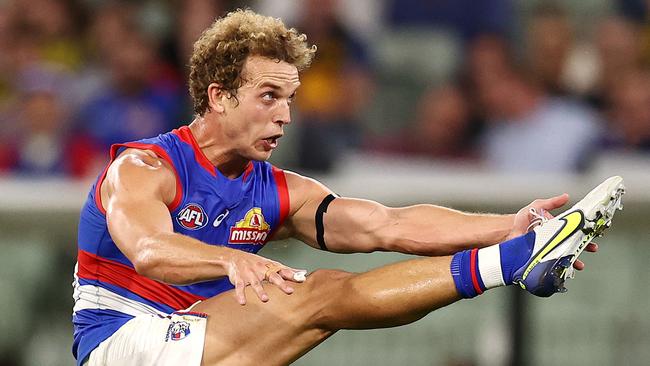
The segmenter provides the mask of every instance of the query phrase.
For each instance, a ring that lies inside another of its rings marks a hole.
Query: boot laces
[[[545,223],[549,220],[545,215],[546,211],[544,209],[540,209],[539,212],[533,207],[532,206],[529,210],[529,214],[532,218],[532,219],[526,230],[528,232],[532,230],[536,227]]]

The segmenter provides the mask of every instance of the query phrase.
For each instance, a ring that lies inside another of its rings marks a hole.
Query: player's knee
[[[337,312],[343,309],[343,304],[349,291],[349,279],[357,274],[338,270],[317,270],[309,275],[306,283],[309,293],[309,297],[310,301],[313,306],[312,316],[310,322],[319,328],[328,329],[336,328],[335,324],[332,320],[336,318]]]
[[[337,282],[345,279],[355,274],[348,272],[339,270],[323,269],[319,269],[309,274],[307,283],[311,282],[315,285],[320,285],[323,283]]]

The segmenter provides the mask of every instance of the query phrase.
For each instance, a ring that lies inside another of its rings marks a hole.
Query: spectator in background
[[[599,120],[595,113],[576,101],[552,95],[552,85],[561,85],[550,81],[560,79],[550,78],[547,84],[540,81],[540,75],[556,75],[550,72],[541,72],[527,78],[516,64],[506,39],[499,35],[489,34],[480,37],[471,43],[467,53],[465,76],[467,87],[471,92],[485,125],[481,141],[481,155],[488,167],[500,172],[572,172],[584,167],[588,153],[595,148],[600,134]],[[555,47],[530,48],[536,56],[528,56],[527,60],[561,55],[565,47],[557,47],[556,51],[551,52]],[[540,65],[538,70],[559,70],[558,66]],[[541,28],[531,33],[540,32]]]
[[[506,75],[510,74],[515,67],[511,49],[507,40],[504,36],[492,33],[486,33],[475,38],[468,46],[465,59],[465,64],[461,76],[466,89],[471,92],[471,100],[475,100],[479,99],[477,92],[486,88],[496,79]]]
[[[416,117],[412,126],[396,136],[373,139],[367,142],[368,151],[406,155],[413,155],[440,160],[466,160],[474,158],[474,145],[475,129],[470,114],[470,106],[466,97],[460,88],[452,84],[448,84],[440,87],[432,88],[424,93],[418,102],[416,109]]]
[[[511,0],[484,0],[480,1],[470,0],[439,1],[403,0],[390,0],[387,5],[386,18],[390,27],[425,27],[444,28],[452,31],[464,41],[470,41],[481,34],[488,33],[508,34],[511,30],[513,13],[513,5]]]
[[[29,66],[23,70],[17,78],[18,104],[13,118],[7,120],[16,131],[16,138],[12,140],[11,146],[15,160],[10,168],[17,174],[33,176],[64,176],[81,177],[89,173],[84,169],[89,165],[87,159],[93,155],[86,153],[92,150],[91,142],[79,136],[73,136],[70,132],[70,111],[61,95],[69,80],[69,75],[59,69],[54,69],[52,65],[43,64]]]
[[[134,3],[114,0],[107,0],[97,4],[91,10],[92,18],[88,25],[84,40],[87,45],[88,56],[84,65],[76,74],[73,87],[76,98],[76,107],[80,109],[91,101],[96,99],[110,87],[111,81],[111,76],[107,65],[114,52],[119,49],[122,42],[130,37],[136,23],[135,17],[138,12],[138,8]],[[77,116],[80,111],[76,110]]]
[[[615,87],[621,80],[622,76],[627,75],[641,67],[641,40],[638,25],[621,17],[610,17],[599,22],[595,31],[594,40],[598,53],[600,68],[599,77],[588,96],[588,101],[600,111],[605,113],[608,108],[608,91]]]
[[[619,13],[624,17],[635,23],[643,23],[646,19],[648,8],[647,6],[648,4],[647,0],[615,0],[615,7],[618,13]]]
[[[568,59],[573,46],[573,30],[568,17],[559,5],[553,2],[541,2],[535,10],[528,28],[526,50],[526,61],[535,80],[544,91],[552,95],[562,96],[569,94],[564,84],[564,80]]]
[[[120,1],[107,1],[94,8],[93,12],[93,18],[89,26],[88,39],[90,50],[93,56],[91,62],[101,64],[98,66],[104,66],[102,63],[109,58],[112,53],[119,48],[120,43],[125,39],[129,38],[135,27],[135,21],[134,17],[137,12],[137,7],[133,4]]]
[[[190,57],[194,43],[199,37],[202,31],[207,28],[220,16],[226,12],[228,8],[226,0],[187,0],[175,2],[173,6],[173,18],[174,31],[168,39],[164,40],[162,47],[162,55],[168,62],[169,66],[173,67],[172,71],[176,74],[175,78],[179,80],[179,85],[185,85],[185,81],[189,74],[189,69],[187,66],[187,61]],[[193,113],[190,99],[186,93],[181,93],[182,113],[183,116],[190,119]]]
[[[106,42],[100,44],[104,65],[107,69],[109,79],[104,91],[100,92],[82,108],[79,117],[78,130],[94,139],[101,151],[107,151],[109,146],[114,143],[133,140],[163,132],[176,126],[181,120],[183,109],[180,81],[163,72],[167,69],[160,60],[157,54],[155,45],[131,24],[116,22],[113,41],[106,33],[99,33],[98,38]],[[101,28],[103,24],[96,24],[94,28]],[[107,18],[98,17],[98,23]],[[126,25],[129,29],[119,29]],[[108,30],[114,29],[111,25]]]
[[[186,0],[178,2],[176,10],[176,30],[173,48],[175,63],[179,69],[183,70],[183,75],[187,74],[186,65],[191,55],[194,42],[198,39],[204,29],[208,28],[215,20],[219,16],[226,12],[226,5],[224,0]]]
[[[14,0],[16,21],[22,29],[29,29],[34,35],[38,44],[39,57],[42,61],[59,65],[70,71],[77,70],[84,61],[84,53],[79,38],[81,26],[78,22],[86,18],[80,14],[82,7],[73,0]]]
[[[646,71],[636,70],[619,77],[618,82],[613,85],[610,92],[609,125],[610,132],[607,136],[606,147],[632,151],[634,150],[650,152],[650,72]]]
[[[14,143],[17,159],[16,164],[13,168],[16,173],[29,175],[63,175],[66,171],[65,137],[68,130],[68,115],[66,109],[56,91],[60,88],[65,89],[65,80],[62,74],[42,66],[33,66],[24,70],[18,80],[19,97],[16,118],[10,122],[18,132],[19,137]]]
[[[92,144],[84,137],[70,135],[71,121],[79,103],[75,84],[79,78],[78,72],[84,67],[86,59],[80,38],[81,34],[80,14],[82,7],[74,1],[61,0],[47,1],[32,1],[16,0],[2,4],[0,12],[0,41],[3,45],[0,55],[0,77],[8,87],[10,98],[3,106],[0,101],[0,140],[2,144],[0,151],[0,168],[15,173],[33,176],[57,175],[77,177],[97,173],[90,170],[86,152],[92,151]]]
[[[0,50],[4,50],[0,54],[0,114],[2,113],[3,105],[10,97],[10,82],[9,78],[10,72],[10,53],[7,51],[10,49],[12,34],[13,36],[12,27],[12,10],[8,3],[0,2]]]
[[[635,23],[639,25],[639,29],[641,44],[641,59],[644,67],[650,68],[650,1],[646,0],[637,0],[637,2],[642,2],[643,4],[644,11],[639,13],[643,14],[641,20]]]
[[[9,2],[0,2],[0,51],[0,85],[0,172],[6,171],[15,164],[14,150],[10,148],[9,144],[12,139],[11,132],[11,127],[8,121],[12,102],[15,97],[11,78],[13,66],[11,48],[13,37],[13,13],[14,9]]]
[[[312,64],[311,68],[301,75],[301,87],[297,97],[297,111],[300,116],[299,143],[297,155],[299,159],[298,164],[301,168],[313,171],[325,172],[330,170],[337,158],[348,150],[357,148],[361,144],[362,130],[360,115],[369,102],[373,83],[369,62],[365,47],[340,23],[336,16],[337,0],[309,0],[304,2],[299,27],[319,49],[319,55]]]
[[[600,134],[598,117],[589,109],[574,101],[550,96],[514,69],[479,86],[478,93],[481,105],[485,109],[487,125],[483,140],[482,154],[488,167],[500,172],[548,172],[563,173],[574,172],[585,167],[589,153],[596,147]]]

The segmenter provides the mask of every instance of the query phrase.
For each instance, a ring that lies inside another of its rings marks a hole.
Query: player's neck
[[[198,117],[188,126],[198,146],[202,152],[210,162],[214,166],[225,176],[232,179],[240,176],[245,170],[250,162],[249,160],[237,155],[232,148],[219,138],[219,134],[214,134],[214,131],[209,131],[206,123],[202,117]]]

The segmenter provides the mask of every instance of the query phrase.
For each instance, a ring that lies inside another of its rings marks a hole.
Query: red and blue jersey
[[[241,176],[235,179],[226,178],[210,162],[198,146],[188,127],[181,128],[154,138],[111,146],[111,162],[123,149],[132,148],[152,151],[172,166],[176,176],[176,196],[168,206],[175,232],[195,238],[209,245],[219,245],[254,253],[258,252],[282,223],[289,211],[289,198],[284,172],[266,162],[252,161]],[[74,334],[73,353],[79,365],[98,344],[110,336],[134,316],[142,314],[165,315],[188,308],[198,301],[212,297],[233,287],[227,278],[181,286],[170,285],[147,278],[137,273],[133,265],[114,243],[108,230],[105,213],[101,200],[100,187],[105,175],[105,170],[91,190],[81,212],[78,235],[78,258],[73,286],[75,303],[73,313]]]

